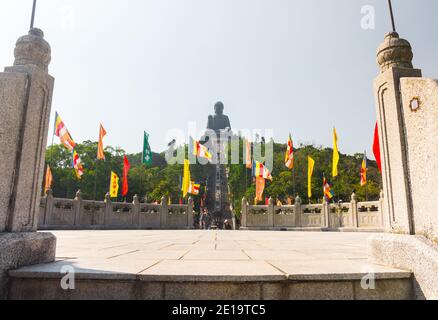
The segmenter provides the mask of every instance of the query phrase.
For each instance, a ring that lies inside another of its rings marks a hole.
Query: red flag
[[[374,135],[373,151],[378,167],[380,172],[382,172],[381,161],[380,145],[379,136],[379,132],[378,123],[376,123]]]
[[[122,196],[125,198],[128,193],[129,188],[128,187],[128,173],[130,169],[130,164],[125,154],[124,159],[123,178],[122,192]]]

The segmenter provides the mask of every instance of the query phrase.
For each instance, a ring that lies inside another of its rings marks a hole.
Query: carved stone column
[[[414,227],[412,219],[412,206],[406,150],[405,128],[403,107],[401,102],[400,79],[410,77],[421,77],[421,70],[413,68],[412,62],[413,56],[412,48],[408,41],[401,39],[395,31],[387,34],[377,51],[377,59],[380,69],[380,73],[374,82],[374,87],[381,152],[383,189],[385,196],[383,208],[387,230],[408,233],[414,233]]]
[[[48,68],[51,58],[51,52],[50,45],[45,41],[43,32],[38,29],[31,29],[28,34],[18,39],[14,52],[15,61],[13,66],[5,68],[5,72],[0,73],[0,184],[0,299],[7,297],[7,271],[26,265],[44,263],[54,261],[55,255],[56,239],[51,233],[36,233],[38,220],[37,216],[39,208],[41,195],[41,187],[43,179],[48,130],[54,82],[54,78],[48,74]]]

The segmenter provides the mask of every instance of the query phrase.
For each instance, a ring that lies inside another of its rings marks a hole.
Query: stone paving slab
[[[397,278],[403,279],[410,276],[409,272],[371,264],[367,261],[367,239],[373,235],[368,233],[285,232],[267,231],[188,231],[154,230],[106,231],[53,231],[57,238],[57,258],[63,260],[51,264],[27,267],[10,273],[14,277],[61,277],[61,267],[68,265],[74,267],[78,278],[101,279],[140,279],[146,281],[275,281],[288,280],[358,279],[373,269],[376,273],[376,277],[392,279]]]

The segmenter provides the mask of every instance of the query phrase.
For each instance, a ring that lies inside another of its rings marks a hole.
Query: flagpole
[[[139,167],[140,173],[139,171],[140,179],[140,185],[139,192],[141,197],[145,196],[143,194],[143,163],[141,163]]]
[[[293,197],[294,197],[298,196],[296,194],[296,181],[295,172],[295,168],[292,169],[293,186]]]
[[[368,200],[368,181],[365,185],[365,196],[367,202]]]
[[[34,0],[33,1],[32,12],[31,16],[30,29],[33,29],[34,27],[35,14],[36,8],[36,2],[38,1]]]
[[[98,161],[99,160],[95,159],[95,163],[94,178],[94,187],[93,196],[93,200],[96,201],[97,185],[97,175]]]

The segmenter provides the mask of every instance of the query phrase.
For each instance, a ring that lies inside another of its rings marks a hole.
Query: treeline
[[[375,162],[368,160],[368,182],[366,187],[360,187],[360,171],[363,154],[350,155],[341,155],[339,167],[340,176],[333,182],[331,178],[332,149],[312,146],[301,146],[295,150],[295,167],[293,171],[288,170],[284,164],[286,145],[274,143],[274,151],[273,182],[267,181],[265,192],[266,197],[272,197],[286,203],[288,197],[294,198],[297,194],[307,203],[307,156],[310,155],[316,161],[312,182],[313,202],[321,201],[323,194],[322,184],[323,174],[332,182],[336,200],[349,201],[353,190],[357,194],[359,200],[375,200],[379,198],[381,179]],[[77,145],[76,149],[84,166],[85,172],[81,180],[77,180],[72,164],[72,156],[62,145],[49,146],[46,153],[46,163],[51,166],[54,182],[52,189],[55,197],[66,198],[74,198],[77,190],[81,190],[83,197],[90,200],[103,200],[105,195],[109,190],[109,182],[111,170],[122,176],[124,150],[109,146],[105,148],[106,161],[96,161],[97,142],[86,141]],[[148,166],[141,164],[141,153],[127,155],[132,167],[129,174],[129,192],[125,200],[132,201],[133,196],[137,194],[149,202],[160,201],[163,196],[169,197],[173,203],[179,203],[181,196],[181,182],[183,170],[183,166],[178,164],[172,165],[167,164],[164,153],[153,153],[153,159],[152,164]],[[229,165],[229,175],[230,197],[234,208],[239,212],[242,197],[246,196],[251,203],[254,199],[255,191],[251,170],[246,169],[244,165]],[[193,164],[191,168],[192,180],[201,183],[201,195],[195,197],[195,207],[199,208],[200,199],[205,189],[208,166]],[[118,201],[125,201],[119,196]]]

